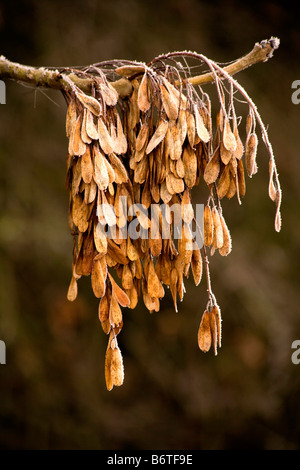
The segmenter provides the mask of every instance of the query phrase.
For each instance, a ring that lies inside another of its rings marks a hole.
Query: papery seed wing
[[[124,77],[129,77],[133,75],[140,74],[145,72],[145,67],[141,65],[133,65],[129,66],[125,65],[127,66],[122,66],[115,69],[115,72],[120,75]]]
[[[210,140],[210,135],[207,129],[204,124],[203,119],[197,107],[195,105],[194,109],[194,113],[196,126],[196,131],[198,135],[201,140],[202,141],[206,143]]]
[[[141,81],[138,91],[138,98],[137,98],[139,109],[143,112],[144,112],[148,111],[151,105],[151,103],[149,97],[149,92],[148,77],[146,71]]]
[[[111,137],[105,124],[101,118],[99,118],[98,121],[98,126],[99,142],[102,149],[105,154],[109,154],[113,153],[114,147]]]
[[[198,332],[198,345],[200,349],[204,352],[208,352],[210,350],[212,343],[212,337],[210,323],[210,315],[208,311],[205,311],[202,317]]]
[[[220,169],[220,165],[219,148],[217,148],[212,157],[207,164],[205,168],[204,175],[203,174],[204,179],[207,184],[211,184],[215,182],[219,175]]]
[[[146,153],[147,155],[153,151],[155,147],[161,143],[165,136],[167,132],[168,128],[168,122],[166,121],[161,121],[156,130],[152,136],[146,148]]]
[[[71,135],[72,130],[74,127],[76,123],[77,118],[76,103],[74,99],[71,99],[71,100],[68,106],[66,117],[66,136],[69,138]]]
[[[101,112],[101,108],[100,104],[96,99],[91,96],[84,94],[86,93],[80,92],[76,92],[76,96],[79,100],[84,106],[86,108],[95,115],[99,116]]]
[[[228,151],[233,152],[236,150],[237,144],[234,134],[231,129],[230,124],[228,117],[225,116],[224,119],[223,141],[224,146]]]
[[[128,307],[130,303],[128,296],[126,294],[118,285],[114,280],[112,276],[111,276],[109,272],[108,275],[112,285],[113,292],[119,304],[124,307]]]
[[[107,168],[104,161],[105,157],[104,156],[95,145],[94,150],[94,178],[97,185],[100,190],[105,190],[107,187],[109,183],[109,178]]]

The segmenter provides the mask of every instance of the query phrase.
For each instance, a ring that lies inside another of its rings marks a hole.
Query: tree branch
[[[20,64],[10,61],[3,56],[0,56],[0,79],[10,79],[30,84],[39,87],[43,87],[58,90],[62,90],[70,88],[69,84],[64,79],[62,73],[57,70],[51,70],[44,67],[37,68]],[[86,93],[90,93],[95,82],[94,78],[81,78],[75,72],[68,74],[68,76],[76,86]],[[132,85],[127,79],[123,78],[111,83],[122,98],[130,95],[132,91]]]
[[[222,69],[231,76],[257,63],[261,62],[265,62],[273,56],[273,52],[279,47],[280,41],[277,37],[272,37],[268,40],[264,40],[260,43],[256,43],[253,49],[246,55],[227,66]],[[189,78],[188,82],[194,85],[200,85],[208,83],[214,81],[214,76],[211,72],[201,75]]]
[[[31,84],[37,87],[42,87],[60,90],[70,89],[70,85],[65,81],[62,73],[58,70],[52,70],[44,67],[36,68],[9,61],[4,56],[0,56],[0,79],[10,79]],[[268,40],[265,40],[260,43],[256,43],[251,52],[222,69],[230,75],[233,75],[259,62],[265,62],[272,56],[274,51],[279,47],[280,39],[272,37]],[[95,82],[93,77],[82,78],[79,75],[84,72],[79,72],[72,71],[68,76],[76,86],[86,93],[90,93]],[[130,96],[132,92],[132,86],[129,79],[122,78],[111,83],[122,98]],[[188,81],[193,85],[202,85],[214,81],[214,77],[212,73],[206,73],[201,75],[189,78]],[[177,54],[173,53],[166,56],[167,58]]]

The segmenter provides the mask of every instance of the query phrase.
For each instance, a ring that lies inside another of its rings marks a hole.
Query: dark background
[[[211,262],[213,288],[223,313],[223,345],[217,357],[199,352],[197,344],[197,329],[206,304],[205,282],[195,288],[191,279],[186,283],[187,293],[176,315],[169,294],[161,303],[161,311],[151,316],[140,301],[137,310],[124,310],[124,327],[119,339],[125,362],[125,384],[111,392],[106,391],[104,377],[104,358],[107,340],[97,318],[98,303],[92,292],[89,278],[79,280],[79,298],[72,304],[65,299],[71,273],[72,241],[67,224],[68,196],[64,188],[67,146],[65,134],[65,104],[59,92],[37,90],[7,81],[7,103],[0,108],[0,336],[7,346],[7,364],[0,366],[0,449],[300,449],[300,367],[291,362],[291,343],[300,337],[299,203],[300,187],[299,131],[300,107],[291,103],[291,83],[299,78],[300,31],[297,12],[283,2],[242,3],[234,0],[210,2],[191,0],[156,1],[118,0],[113,2],[32,0],[0,3],[0,53],[12,60],[31,65],[60,66],[82,65],[113,58],[149,61],[157,55],[174,50],[194,50],[220,62],[231,61],[251,50],[254,44],[273,35],[281,38],[281,45],[271,61],[251,67],[236,76],[255,102],[268,129],[276,157],[284,195],[282,210],[284,227],[279,235],[274,230],[274,206],[268,198],[268,157],[263,142],[259,144],[259,173],[247,182],[247,195],[241,207],[233,200],[223,202],[224,214],[233,238],[233,252],[225,259],[216,254]],[[213,85],[207,85],[206,92],[213,92]]]

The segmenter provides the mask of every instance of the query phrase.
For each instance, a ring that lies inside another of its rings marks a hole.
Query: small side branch
[[[265,62],[273,56],[274,51],[278,48],[280,44],[280,40],[272,36],[269,40],[265,40],[255,44],[251,52],[227,66],[223,68],[226,73],[231,76],[251,66],[260,62]],[[187,80],[193,85],[202,85],[214,81],[214,76],[211,72],[190,78]]]

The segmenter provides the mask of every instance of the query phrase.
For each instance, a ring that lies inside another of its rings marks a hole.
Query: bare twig
[[[265,40],[255,44],[251,52],[227,66],[223,68],[226,73],[231,76],[257,63],[266,61],[272,57],[273,53],[279,46],[280,42],[278,38],[272,37],[268,40]],[[200,85],[214,81],[214,77],[212,73],[208,73],[189,78],[189,82],[193,85]]]

